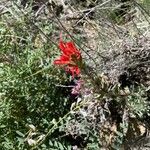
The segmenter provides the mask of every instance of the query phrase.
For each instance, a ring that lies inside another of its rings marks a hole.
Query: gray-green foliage
[[[149,13],[150,6],[150,4],[149,0],[140,0],[140,1],[146,9]]]
[[[68,105],[69,104],[68,97],[69,92],[66,89],[56,86],[60,84],[65,84],[68,80],[64,72],[55,68],[53,64],[54,58],[58,52],[57,48],[51,43],[47,39],[43,40],[41,34],[38,29],[34,28],[30,22],[25,18],[20,19],[16,14],[15,18],[9,11],[0,19],[0,106],[0,149],[25,149],[29,145],[25,142],[25,138],[28,131],[28,125],[33,124],[37,128],[40,133],[44,133],[48,131],[49,123],[53,118],[57,119],[62,116],[69,110]],[[42,25],[47,29],[46,34],[52,32],[51,26],[46,23]]]
[[[148,99],[147,92],[146,92],[148,88],[142,86],[138,88],[135,91],[129,95],[127,99],[127,105],[129,108],[131,113],[131,117],[132,115],[134,116],[143,117],[143,114],[149,113],[146,111],[149,110],[149,103]]]

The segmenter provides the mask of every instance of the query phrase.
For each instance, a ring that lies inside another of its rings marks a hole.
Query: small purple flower
[[[83,83],[83,80],[78,79],[80,80],[76,81],[76,85],[72,88],[72,90],[71,94],[76,95],[80,94],[81,87]]]

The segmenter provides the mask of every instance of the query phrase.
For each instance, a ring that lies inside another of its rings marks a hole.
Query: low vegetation
[[[117,150],[121,149],[128,150],[149,148],[150,112],[150,28],[150,4],[149,0],[84,0],[52,0],[48,1],[44,0],[2,0],[0,3],[0,149],[5,150],[64,150]]]

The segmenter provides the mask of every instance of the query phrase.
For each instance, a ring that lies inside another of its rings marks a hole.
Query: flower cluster
[[[66,72],[72,73],[71,74],[74,79],[75,74],[77,77],[80,73],[80,71],[79,64],[81,63],[82,59],[80,51],[78,50],[73,42],[65,42],[61,40],[63,39],[60,39],[59,44],[59,49],[60,49],[62,54],[61,55],[58,59],[54,60],[54,65],[61,65],[65,66],[65,68]]]

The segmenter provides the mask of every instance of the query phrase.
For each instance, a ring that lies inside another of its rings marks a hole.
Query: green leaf
[[[25,137],[25,135],[19,131],[17,130],[16,132],[19,136],[24,137]]]

